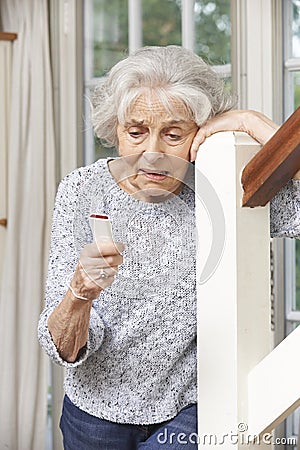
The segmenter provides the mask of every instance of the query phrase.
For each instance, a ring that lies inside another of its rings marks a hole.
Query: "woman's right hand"
[[[110,241],[106,242],[94,242],[85,246],[81,252],[79,262],[70,285],[76,294],[81,297],[85,298],[89,300],[93,300],[98,297],[101,291],[112,284],[118,270],[118,266],[122,264],[123,258],[121,254],[124,249],[124,244],[117,242]]]
[[[116,242],[105,242],[103,243],[94,243],[86,245],[81,252],[79,261],[70,285],[72,289],[68,289],[64,298],[53,311],[49,317],[47,324],[54,343],[61,357],[66,361],[71,362],[75,362],[80,354],[80,350],[85,346],[88,339],[88,334],[91,308],[93,300],[97,298],[102,290],[112,284],[119,266],[124,261],[121,253],[124,249],[124,245]],[[104,269],[107,278],[101,278],[101,273]],[[83,297],[84,300],[77,297],[78,296]]]

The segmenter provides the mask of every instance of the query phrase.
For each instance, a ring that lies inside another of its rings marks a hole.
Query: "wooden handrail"
[[[271,200],[276,194],[295,174],[300,168],[300,106],[277,131],[273,136],[251,160],[244,169],[242,175],[242,184],[244,191],[242,205],[250,207],[263,206]]]
[[[3,40],[8,41],[6,40],[12,41],[16,39],[17,39],[17,34],[15,33],[0,32],[0,41]]]

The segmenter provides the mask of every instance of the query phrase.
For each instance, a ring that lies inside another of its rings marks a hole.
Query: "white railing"
[[[226,450],[254,448],[258,443],[258,436],[270,431],[298,406],[300,397],[300,364],[291,357],[291,352],[297,355],[300,339],[300,330],[293,333],[272,352],[272,333],[270,323],[270,276],[269,207],[242,208],[242,198],[241,173],[246,164],[260,148],[258,143],[245,134],[228,132],[215,134],[202,145],[196,163],[196,209],[198,240],[197,269],[198,321],[198,379],[199,449],[213,448]],[[261,439],[257,448],[273,448]],[[292,369],[286,370],[288,363]]]

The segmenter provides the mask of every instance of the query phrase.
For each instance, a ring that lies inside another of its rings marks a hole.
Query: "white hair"
[[[182,47],[172,45],[164,47],[145,47],[140,49],[115,65],[101,81],[94,91],[92,99],[93,109],[92,117],[95,133],[103,142],[111,146],[117,146],[117,125],[125,123],[127,115],[134,102],[139,96],[154,93],[170,115],[179,115],[174,104],[179,101],[185,106],[187,118],[194,121],[199,127],[208,119],[232,108],[233,104],[232,98],[224,88],[224,82],[216,72],[198,56],[192,52]]]

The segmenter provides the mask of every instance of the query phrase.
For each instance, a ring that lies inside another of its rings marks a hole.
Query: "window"
[[[97,159],[116,155],[116,150],[104,147],[93,134],[90,118],[90,95],[99,78],[117,62],[133,50],[143,45],[183,45],[190,48],[210,63],[226,78],[226,82],[230,88],[230,49],[231,45],[230,0],[198,0],[194,1],[170,0],[84,0],[84,95],[85,135],[84,142],[85,164],[91,163]]]

